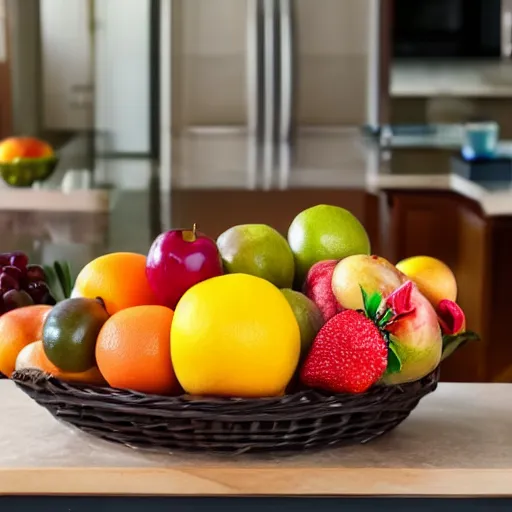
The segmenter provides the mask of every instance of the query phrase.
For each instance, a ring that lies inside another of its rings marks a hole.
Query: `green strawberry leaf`
[[[73,286],[73,280],[71,276],[71,272],[69,263],[65,261],[61,262],[55,261],[53,266],[47,265],[43,266],[47,283],[51,294],[56,301],[60,302],[70,297]]]
[[[378,327],[383,328],[391,319],[394,315],[394,313],[392,309],[387,309],[378,321]]]
[[[65,299],[64,293],[58,277],[56,272],[53,266],[45,265],[43,267],[47,284],[50,291],[50,293],[56,302],[60,302]]]
[[[443,348],[441,362],[450,356],[458,349],[465,344],[470,341],[480,341],[479,335],[471,331],[467,331],[456,335],[443,335]]]
[[[65,297],[69,298],[71,294],[73,286],[70,267],[69,263],[65,261],[60,262],[55,260],[54,266],[63,290]]]
[[[386,370],[386,374],[392,374],[400,372],[402,368],[402,362],[397,352],[397,349],[394,343],[391,341],[388,346],[388,362]]]
[[[366,314],[367,314],[368,309],[367,308],[369,297],[365,290],[364,290],[362,286],[360,286],[361,294],[362,292],[363,303],[363,307]]]
[[[382,294],[376,292],[370,295],[368,295],[366,291],[360,286],[363,298],[364,309],[368,318],[374,320],[376,316],[378,310],[382,301]]]

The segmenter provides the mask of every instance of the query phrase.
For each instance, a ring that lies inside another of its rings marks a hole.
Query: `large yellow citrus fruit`
[[[171,357],[177,378],[186,392],[195,395],[242,397],[269,397],[283,394],[297,367],[300,353],[300,331],[292,309],[279,289],[264,279],[246,274],[229,274],[204,281],[188,290],[177,305],[171,329]]]
[[[455,302],[457,295],[457,285],[455,277],[450,268],[443,262],[435,258],[428,256],[415,256],[403,260],[397,263],[396,267],[418,286],[419,290],[430,302],[436,309],[440,301],[447,299]]]

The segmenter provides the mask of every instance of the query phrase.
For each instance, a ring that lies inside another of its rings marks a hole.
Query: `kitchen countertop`
[[[476,183],[449,172],[436,170],[426,173],[413,167],[394,169],[389,159],[400,152],[418,152],[418,158],[428,159],[428,153],[444,152],[446,160],[459,148],[463,137],[461,126],[441,129],[431,135],[395,136],[388,142],[389,147],[379,148],[376,141],[363,137],[358,130],[347,130],[304,133],[299,136],[293,145],[283,145],[271,148],[257,148],[243,135],[210,134],[196,133],[175,142],[176,151],[172,174],[172,188],[177,189],[216,189],[223,188],[259,190],[305,188],[316,188],[365,189],[371,192],[393,189],[438,190],[451,191],[478,202],[487,216],[512,215],[512,182],[502,183]],[[512,154],[512,144],[502,142],[502,149]]]
[[[512,61],[506,59],[464,60],[408,59],[396,59],[391,66],[391,77],[390,92],[392,97],[425,98],[440,96],[462,98],[500,98],[509,99],[512,95]]]
[[[292,456],[228,456],[176,452],[170,455],[137,451],[96,439],[58,422],[8,381],[0,381],[0,402],[2,414],[0,425],[0,495],[163,495],[228,496],[232,495],[301,496],[471,496],[512,496],[512,409],[509,405],[512,388],[510,384],[440,384],[437,391],[424,399],[408,419],[392,433],[365,445],[308,452]]]
[[[480,205],[484,214],[490,217],[495,216],[512,216],[512,182],[503,183],[495,182],[486,184],[476,183],[453,173],[447,174],[391,174],[381,173],[368,178],[368,186],[374,190],[383,190],[442,191],[453,192],[476,202]]]

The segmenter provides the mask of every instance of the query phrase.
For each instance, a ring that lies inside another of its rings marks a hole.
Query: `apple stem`
[[[193,225],[192,232],[193,238],[195,241],[196,237],[197,225],[195,222]]]

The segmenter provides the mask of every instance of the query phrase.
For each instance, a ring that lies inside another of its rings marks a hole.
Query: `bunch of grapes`
[[[54,305],[55,301],[50,292],[46,279],[44,270],[41,266],[29,264],[29,260],[26,254],[19,251],[8,253],[0,253],[0,314],[2,314],[16,308],[37,304],[43,304]]]

